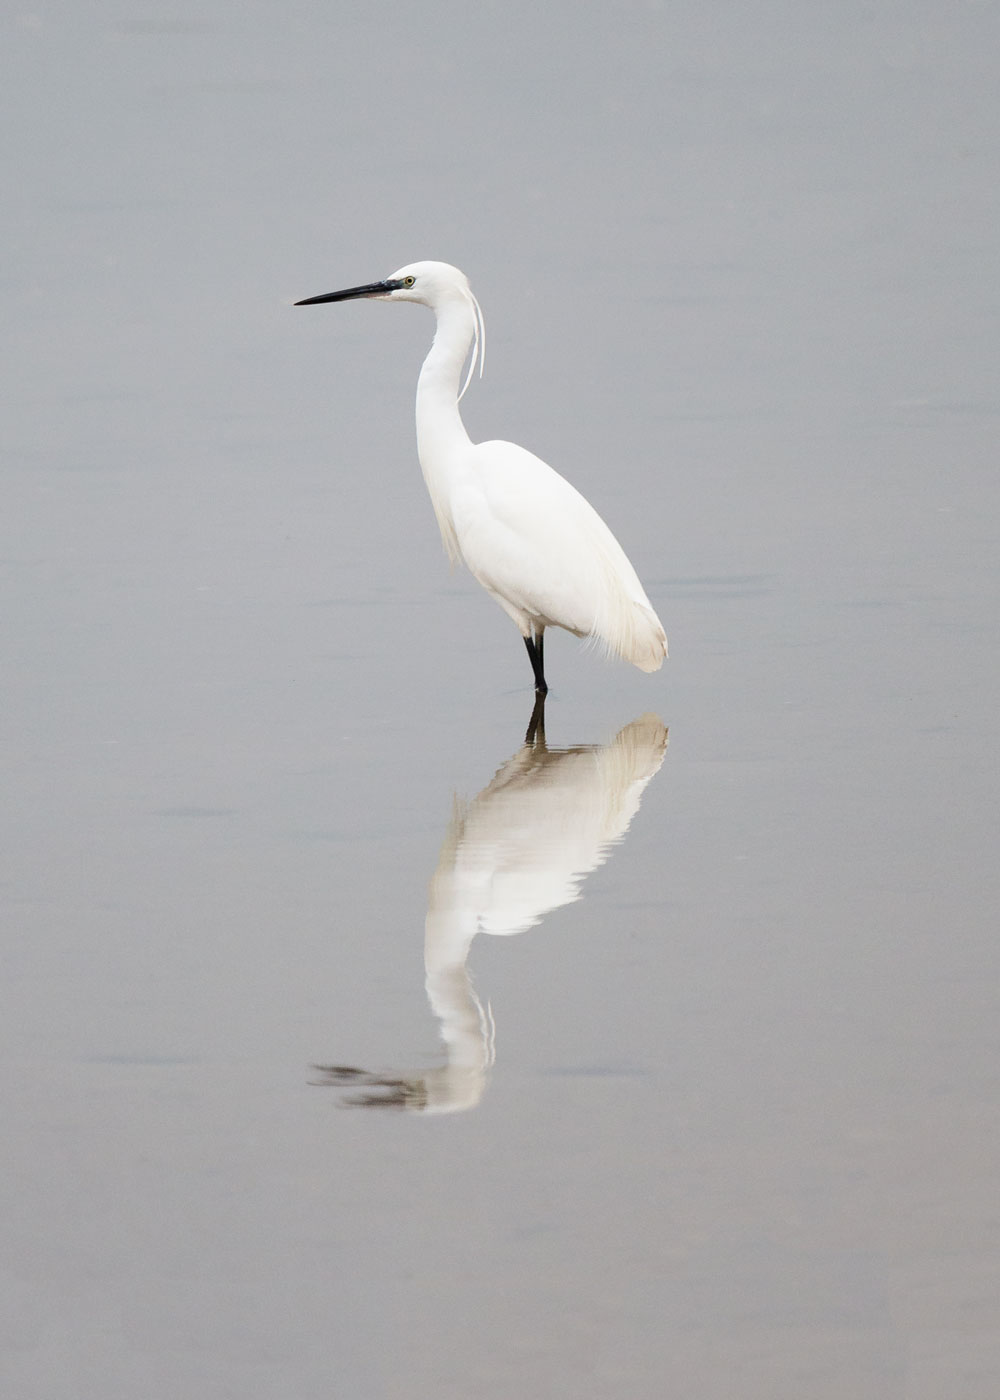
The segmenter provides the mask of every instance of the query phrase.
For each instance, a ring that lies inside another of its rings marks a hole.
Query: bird
[[[465,273],[447,262],[421,261],[405,265],[383,280],[303,299],[296,307],[358,299],[416,303],[429,307],[436,316],[436,332],[419,375],[416,397],[416,425],[418,456],[445,550],[452,562],[462,562],[519,628],[532,668],[537,696],[548,692],[544,669],[544,632],[555,626],[594,643],[645,672],[657,671],[668,653],[665,632],[628,557],[600,515],[569,481],[528,450],[507,441],[471,442],[458,407],[478,364],[481,376],[485,357],[485,321]],[[470,364],[461,388],[462,371],[468,358]]]

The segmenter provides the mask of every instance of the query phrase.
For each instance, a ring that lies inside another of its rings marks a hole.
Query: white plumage
[[[384,281],[307,299],[301,305],[361,297],[422,303],[436,312],[436,335],[417,382],[416,417],[419,460],[447,553],[463,563],[518,626],[531,659],[537,691],[544,694],[543,635],[553,625],[601,644],[605,650],[650,673],[660,667],[668,651],[664,630],[629,560],[603,519],[568,481],[527,450],[503,440],[472,444],[457,407],[479,359],[480,373],[486,344],[483,317],[463,272],[445,263],[420,262],[405,266]],[[472,357],[464,387],[458,386],[471,347]]]

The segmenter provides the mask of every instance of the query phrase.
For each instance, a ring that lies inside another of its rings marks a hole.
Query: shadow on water
[[[447,1051],[444,1064],[423,1073],[374,1073],[348,1066],[318,1066],[320,1084],[354,1088],[341,1102],[348,1106],[444,1113],[468,1110],[480,1102],[494,1058],[494,1022],[489,1004],[484,1008],[472,986],[466,963],[475,934],[513,935],[537,925],[547,913],[578,899],[583,878],[605,861],[611,847],[624,839],[646,786],[660,768],[667,749],[667,729],[656,715],[646,714],[623,727],[609,744],[550,748],[545,739],[544,698],[537,699],[524,742],[471,802],[456,801],[430,886],[425,929],[425,989]]]

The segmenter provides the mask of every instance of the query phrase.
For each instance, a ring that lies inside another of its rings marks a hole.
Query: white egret
[[[436,313],[436,334],[417,381],[416,412],[418,455],[445,548],[452,561],[460,560],[514,621],[525,641],[539,695],[547,692],[543,662],[544,629],[555,626],[597,643],[648,673],[658,669],[667,653],[665,632],[628,558],[607,525],[583,496],[563,477],[527,450],[503,440],[472,444],[457,408],[479,360],[481,374],[486,333],[481,311],[463,272],[443,262],[423,261],[404,266],[385,280],[306,299],[295,305],[310,305],[358,298],[418,302]],[[472,356],[464,386],[460,389],[461,372],[472,346]]]

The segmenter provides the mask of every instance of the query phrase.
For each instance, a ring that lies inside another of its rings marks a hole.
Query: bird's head
[[[466,307],[471,315],[474,345],[466,379],[458,398],[463,396],[477,366],[482,378],[485,356],[485,326],[481,310],[464,273],[452,265],[434,261],[421,261],[404,266],[383,281],[345,289],[299,301],[295,305],[311,305],[359,298],[415,302],[429,306],[440,317],[441,313],[458,305]]]
[[[416,302],[437,309],[451,300],[472,301],[472,296],[467,277],[457,268],[445,263],[433,261],[421,261],[404,266],[382,281],[350,288],[300,301],[295,305],[310,305],[359,298]]]

